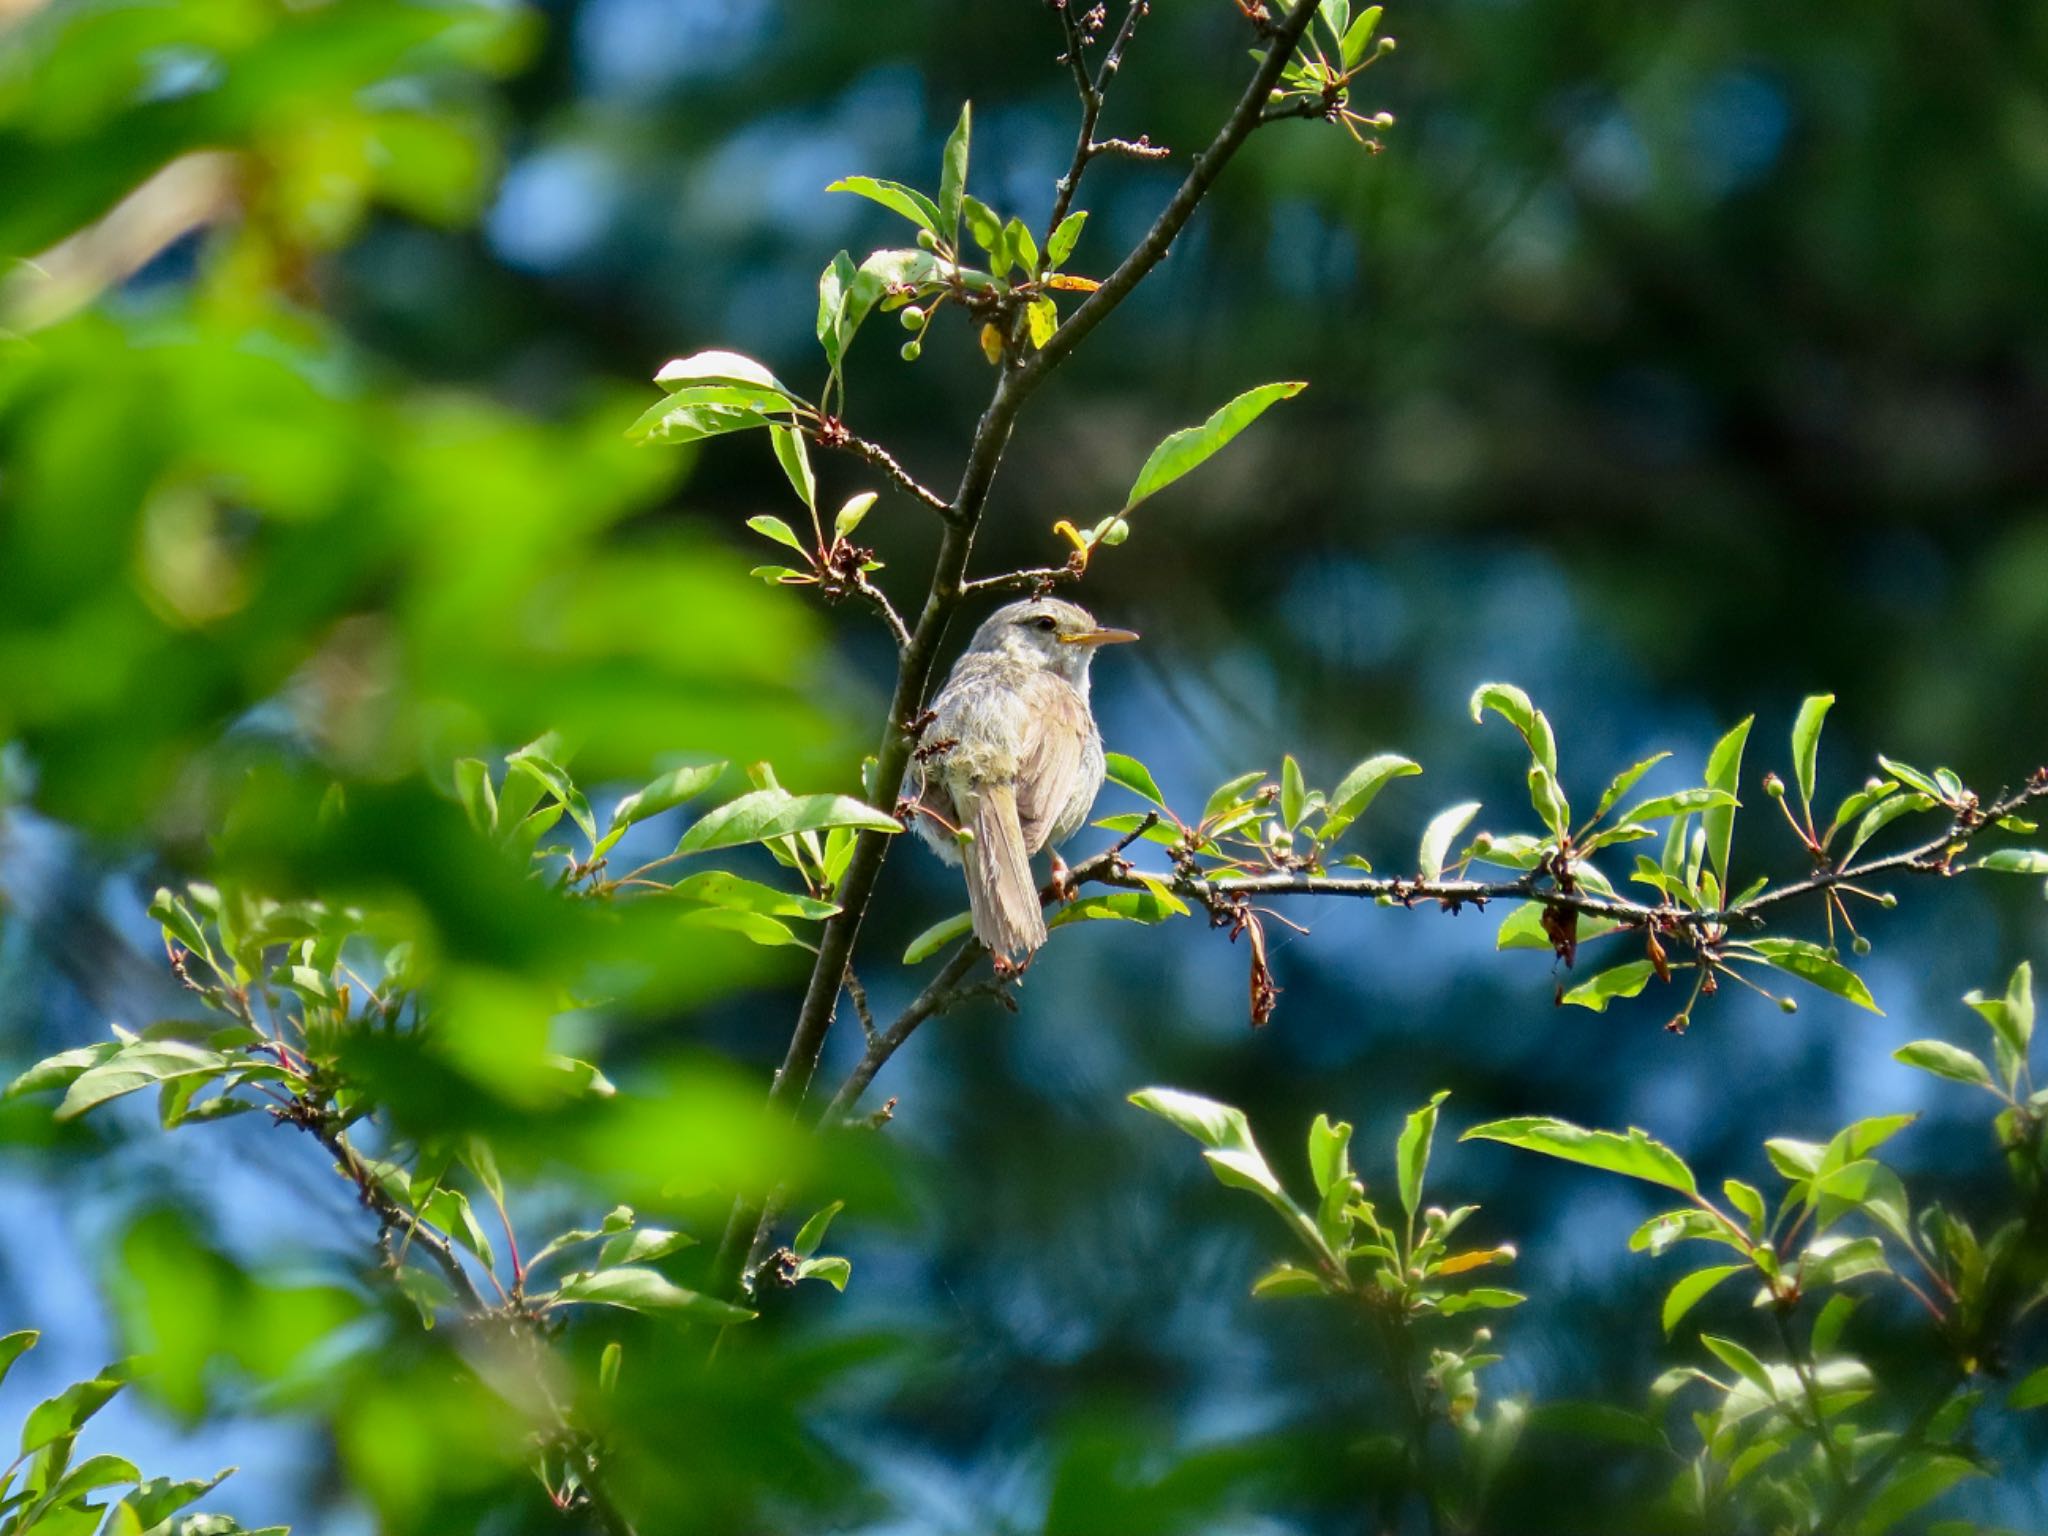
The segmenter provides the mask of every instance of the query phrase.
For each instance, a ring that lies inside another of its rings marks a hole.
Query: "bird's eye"
[[[1051,633],[1057,629],[1057,620],[1050,616],[1040,616],[1032,621],[1034,627],[1044,632]]]

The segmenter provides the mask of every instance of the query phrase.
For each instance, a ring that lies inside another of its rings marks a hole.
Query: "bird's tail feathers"
[[[1002,957],[1027,956],[1046,943],[1047,932],[1018,817],[1013,786],[984,785],[964,794],[956,791],[956,801],[974,838],[963,846],[973,930],[978,940],[993,953]]]

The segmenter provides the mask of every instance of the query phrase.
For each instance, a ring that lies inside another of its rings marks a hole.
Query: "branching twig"
[[[1496,881],[1424,879],[1400,876],[1333,876],[1293,870],[1251,875],[1205,875],[1185,867],[1170,874],[1149,876],[1112,870],[1091,875],[1099,883],[1131,889],[1145,889],[1149,880],[1160,880],[1215,912],[1242,898],[1292,895],[1384,900],[1410,906],[1419,901],[1434,901],[1451,908],[1498,899],[1517,899],[1641,929],[1703,933],[1759,929],[1765,924],[1764,908],[1888,872],[1947,874],[1953,854],[1994,822],[2039,799],[2048,799],[2048,780],[2037,780],[1984,809],[1954,820],[1942,834],[1904,851],[1830,869],[1722,909],[1697,910],[1672,903],[1645,903],[1578,890],[1561,891],[1539,870]]]
[[[910,631],[886,594],[863,573],[857,573],[851,589],[875,607],[889,628],[900,652],[908,648],[911,642]]]
[[[945,516],[950,514],[951,506],[944,498],[924,485],[909,473],[891,453],[880,445],[852,434],[837,420],[826,420],[809,434],[822,447],[843,451],[881,470],[900,491]]]
[[[966,581],[962,587],[962,596],[982,596],[1014,591],[1039,592],[1058,584],[1078,580],[1084,572],[1071,563],[1063,566],[1021,569],[990,577]]]

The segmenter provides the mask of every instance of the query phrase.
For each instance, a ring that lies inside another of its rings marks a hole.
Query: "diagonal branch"
[[[1259,112],[1316,10],[1317,0],[1297,0],[1272,33],[1270,47],[1230,115],[1146,235],[1112,274],[1027,362],[1001,365],[991,399],[977,424],[960,481],[949,508],[926,600],[903,651],[874,773],[875,798],[892,805],[901,792],[914,741],[910,728],[925,706],[937,674],[939,648],[952,615],[962,598],[972,543],[1018,414],[1048,374],[1156,268],[1224,169],[1258,124]],[[861,833],[840,888],[841,911],[825,923],[814,965],[783,1062],[768,1092],[771,1105],[794,1113],[809,1089],[843,988],[843,978],[887,852],[889,836],[871,831]],[[734,1292],[764,1213],[760,1201],[737,1200],[712,1269],[712,1285],[718,1295]]]

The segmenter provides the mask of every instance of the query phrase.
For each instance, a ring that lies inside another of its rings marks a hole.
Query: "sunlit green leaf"
[[[1825,718],[1836,698],[1833,694],[1811,695],[1803,701],[1792,728],[1791,741],[1795,775],[1803,804],[1810,818],[1816,775],[1818,742]]]
[[[1628,962],[1590,976],[1571,987],[1559,1000],[1563,1003],[1585,1007],[1597,1012],[1604,1012],[1610,1002],[1618,998],[1633,998],[1641,993],[1654,972],[1651,962],[1645,959]]]
[[[905,949],[902,964],[911,965],[919,963],[953,942],[970,934],[972,930],[972,914],[967,912],[962,912],[933,925],[915,937]]]
[[[779,788],[755,790],[711,811],[687,830],[676,847],[679,853],[695,853],[759,842],[772,838],[842,826],[889,833],[901,832],[902,826],[893,817],[848,796],[831,794],[793,795]]]
[[[1675,1284],[1668,1293],[1662,1307],[1661,1318],[1663,1332],[1668,1337],[1687,1313],[1720,1283],[1731,1276],[1752,1269],[1747,1263],[1706,1268],[1688,1275]]]
[[[634,1311],[672,1313],[701,1321],[721,1324],[747,1321],[756,1316],[755,1312],[674,1284],[654,1269],[634,1266],[618,1266],[571,1277],[556,1291],[554,1301],[561,1303],[575,1302],[606,1305]]]
[[[1992,1085],[1991,1072],[1983,1061],[1970,1052],[1940,1040],[1927,1039],[1908,1043],[1893,1052],[1893,1058],[1905,1064],[1936,1075],[1958,1081],[1988,1087]]]
[[[829,192],[848,192],[869,199],[895,212],[930,232],[935,238],[946,239],[946,224],[937,205],[926,195],[897,182],[864,176],[848,176],[830,183],[825,190]]]
[[[1698,1193],[1692,1170],[1672,1150],[1635,1128],[1624,1134],[1586,1129],[1550,1117],[1518,1117],[1490,1122],[1467,1130],[1459,1140],[1491,1140],[1655,1183],[1690,1194]]]
[[[1397,1173],[1400,1198],[1404,1209],[1411,1217],[1420,1209],[1421,1195],[1441,1103],[1448,1097],[1448,1090],[1442,1090],[1433,1095],[1427,1104],[1407,1117],[1397,1143]]]
[[[1445,861],[1452,845],[1480,810],[1480,802],[1468,802],[1451,807],[1435,816],[1424,830],[1418,850],[1418,866],[1420,877],[1424,882],[1435,882],[1442,878]]]
[[[1150,772],[1143,763],[1122,753],[1109,752],[1104,754],[1106,776],[1109,781],[1129,790],[1164,810],[1166,806],[1163,796]]]
[[[1836,960],[1831,959],[1822,947],[1809,941],[1783,937],[1774,937],[1745,941],[1750,949],[1776,968],[1808,981],[1873,1012],[1882,1013],[1864,982]]]
[[[1307,386],[1302,381],[1267,384],[1241,394],[1214,413],[1202,425],[1177,431],[1161,441],[1142,466],[1122,509],[1125,513],[1205,462],[1275,402],[1294,396]]]

